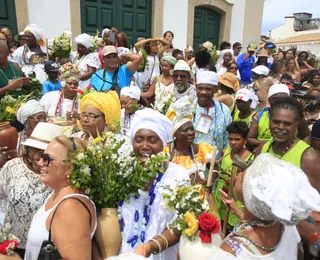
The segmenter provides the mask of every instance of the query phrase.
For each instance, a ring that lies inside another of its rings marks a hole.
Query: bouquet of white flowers
[[[9,256],[13,255],[13,254],[15,250],[18,246],[20,241],[19,240],[14,234],[10,233],[12,228],[10,224],[7,224],[1,229],[0,234],[0,254],[5,255],[9,255]]]

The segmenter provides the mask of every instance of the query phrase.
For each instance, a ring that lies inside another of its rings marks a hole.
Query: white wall
[[[28,0],[28,4],[29,24],[34,24],[43,30],[43,33],[46,38],[51,39],[59,36],[65,30],[71,31],[70,5],[70,0]]]
[[[231,27],[230,36],[230,40],[231,44],[238,42],[242,43],[243,29],[244,18],[245,4],[245,0],[236,0],[232,8]]]
[[[184,0],[175,1],[169,0],[164,0],[163,17],[163,33],[169,30],[173,32],[174,34],[173,47],[183,50],[186,48],[187,30],[188,2],[190,1]],[[163,35],[157,37],[162,37]]]

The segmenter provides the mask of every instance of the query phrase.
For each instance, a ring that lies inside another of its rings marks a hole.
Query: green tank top
[[[249,116],[243,119],[239,118],[240,111],[236,111],[238,112],[235,112],[233,119],[234,122],[239,121],[241,121],[247,123],[247,125],[249,125],[251,121],[254,114],[253,112],[250,116]]]
[[[306,143],[304,141],[300,140],[286,153],[281,157],[281,155],[279,155],[273,152],[272,148],[273,138],[266,143],[264,145],[261,151],[261,153],[267,153],[271,154],[275,157],[290,163],[300,168],[301,168],[301,162],[302,156],[305,150],[307,150],[310,146]]]
[[[257,139],[260,140],[270,140],[272,137],[271,132],[269,126],[269,112],[268,110],[264,110],[262,115],[258,120],[258,132]]]
[[[9,67],[7,68],[1,68],[0,71],[0,88],[5,87],[7,84],[8,86],[8,81],[12,79],[17,79],[21,77],[21,73],[20,72],[14,64],[15,63],[13,63],[9,61]],[[23,94],[24,92],[23,88],[18,90],[7,92],[11,95],[16,97]]]

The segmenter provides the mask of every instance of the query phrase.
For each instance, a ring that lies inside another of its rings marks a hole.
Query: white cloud
[[[307,12],[312,13],[314,18],[320,17],[319,0],[266,0],[265,3],[263,15],[262,29],[261,30],[264,35],[270,30],[275,28],[283,24],[284,24],[284,16],[290,16],[294,13],[301,12]]]

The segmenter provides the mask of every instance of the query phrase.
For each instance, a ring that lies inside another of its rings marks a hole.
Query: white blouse
[[[12,233],[17,236],[20,240],[19,248],[25,248],[28,232],[33,216],[44,203],[47,197],[52,191],[51,189],[46,187],[40,180],[39,175],[31,171],[25,164],[22,158],[15,158],[6,163],[0,172],[0,200],[2,207],[1,211],[5,216],[5,223],[11,224],[12,228]]]
[[[189,176],[185,168],[182,167],[173,163],[169,163],[169,167],[156,187],[155,192],[156,196],[152,206],[151,205],[150,221],[146,228],[146,242],[153,238],[156,235],[163,232],[167,228],[167,224],[173,219],[175,218],[175,214],[163,208],[161,204],[163,200],[161,194],[165,192],[164,186],[169,186],[174,189],[180,181],[189,181]],[[143,209],[149,199],[149,192],[139,190],[140,195],[137,199],[131,196],[129,203],[124,203],[122,207],[122,215],[124,222],[124,230],[122,234],[122,246],[120,251],[121,253],[128,252],[132,252],[142,243],[140,238],[133,248],[127,241],[133,235],[135,223],[134,219],[135,211],[139,210],[139,216],[143,216]],[[158,260],[176,260],[177,257],[178,245],[169,248],[157,255],[152,255],[147,259]],[[142,221],[138,221],[138,234],[140,235],[142,228]]]

